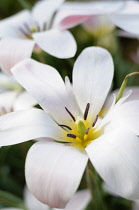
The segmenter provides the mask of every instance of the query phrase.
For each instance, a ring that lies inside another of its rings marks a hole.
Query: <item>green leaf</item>
[[[2,204],[7,207],[13,207],[18,208],[25,209],[22,199],[21,199],[18,197],[8,192],[2,191],[0,189],[0,204]]]

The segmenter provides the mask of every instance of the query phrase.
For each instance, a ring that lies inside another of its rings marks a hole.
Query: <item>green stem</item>
[[[134,72],[129,74],[125,77],[125,78],[121,86],[116,99],[116,104],[118,102],[121,97],[122,97],[127,84],[129,77],[131,77],[131,76],[139,74],[139,72]]]
[[[89,161],[88,164],[86,168],[86,178],[88,189],[90,190],[92,197],[92,202],[93,210],[107,210],[106,206],[104,202],[104,194],[101,186],[101,182],[100,178],[96,172],[94,168],[92,166],[91,168],[93,168],[93,173],[92,170],[90,168],[90,164],[91,165]]]

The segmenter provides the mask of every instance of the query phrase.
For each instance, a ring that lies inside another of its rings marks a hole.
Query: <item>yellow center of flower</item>
[[[95,127],[98,118],[98,114],[96,117],[92,125],[93,126],[90,126],[90,122],[87,119],[89,109],[90,105],[89,102],[86,107],[85,113],[84,114],[84,118],[78,117],[75,121],[75,118],[66,107],[66,110],[70,115],[72,118],[74,122],[72,128],[69,127],[65,125],[58,125],[62,127],[63,127],[66,132],[64,132],[66,135],[65,140],[71,145],[78,147],[79,149],[83,149],[87,147],[92,141],[96,139],[100,136],[101,136],[103,132],[102,129]]]

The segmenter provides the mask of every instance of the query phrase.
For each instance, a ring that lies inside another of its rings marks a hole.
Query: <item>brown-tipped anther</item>
[[[69,129],[70,130],[72,130],[69,126],[65,125],[58,124],[58,126]]]
[[[66,110],[73,120],[75,122],[76,121],[75,118],[69,110],[65,107]]]
[[[76,135],[72,134],[67,134],[67,138],[68,137],[76,139]]]
[[[94,127],[98,119],[98,115],[97,115],[92,125],[92,127]]]
[[[85,134],[88,135],[89,129],[91,128],[87,128]]]
[[[90,106],[90,103],[87,103],[86,108],[84,114],[84,120],[88,119],[87,118]]]

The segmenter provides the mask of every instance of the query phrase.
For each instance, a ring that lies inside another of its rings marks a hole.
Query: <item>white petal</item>
[[[53,118],[60,124],[66,123],[66,125],[69,125],[72,120],[68,113],[66,112],[65,107],[66,107],[74,114],[78,115],[78,110],[73,110],[72,100],[69,100],[65,85],[61,77],[57,71],[52,67],[48,65],[42,64],[38,62],[31,59],[27,59],[19,64],[15,67],[13,68],[12,72],[17,81],[26,89],[38,102],[46,111],[50,113]]]
[[[85,153],[76,149],[75,147],[69,146],[63,144],[52,142],[36,142],[31,148],[27,156],[26,163],[25,172],[27,184],[32,193],[34,194],[37,199],[46,204],[55,208],[64,208],[73,195],[77,189],[81,180],[88,159]]]
[[[6,91],[1,93],[0,94],[0,115],[6,114],[13,111],[13,106],[16,100],[18,93],[17,91]]]
[[[89,203],[90,199],[91,201],[91,196],[89,190],[81,190],[77,192],[76,192],[72,198],[68,203],[65,208],[65,210],[75,210],[78,206],[78,210],[84,210]],[[50,207],[42,203],[38,200],[35,197],[28,189],[27,186],[24,191],[24,200],[26,207],[30,210],[50,210]],[[55,210],[59,210],[56,208],[52,209]]]
[[[25,23],[29,22],[31,17],[30,16],[30,12],[26,10],[24,10],[12,16],[7,18],[0,21],[0,37],[18,37],[19,35],[19,38],[21,34],[19,29],[22,24]],[[15,33],[14,31],[15,29]]]
[[[6,73],[0,72],[0,92],[1,92],[9,90],[21,90],[22,89],[21,85],[17,83],[17,82],[14,78],[13,76],[5,74]]]
[[[111,16],[111,20],[112,20],[114,24],[126,31],[130,33],[132,33],[138,35],[139,35],[139,14],[137,15],[132,14],[126,15],[122,14],[124,15],[117,14],[119,15],[113,15]]]
[[[111,85],[114,70],[113,63],[111,56],[105,49],[98,47],[89,47],[84,50],[78,58],[75,63],[73,71],[73,87],[75,94],[77,100],[79,104],[82,111],[84,113],[87,103],[90,103],[90,107],[89,114],[91,117],[92,122],[96,116],[99,112],[105,100]]]
[[[61,135],[61,130],[57,124],[44,112],[42,110],[36,109],[28,109],[26,110],[25,110],[14,112],[4,115],[0,117],[0,146],[4,146],[11,145],[27,141],[33,139],[37,138],[46,137],[53,138],[61,140],[61,137],[58,136]]]
[[[20,93],[15,102],[13,106],[14,111],[24,109],[30,108],[38,104],[37,103],[36,101],[28,92],[24,91],[21,93]]]
[[[132,205],[132,210],[139,210],[139,200],[137,200],[133,202]]]
[[[111,116],[109,125],[108,125],[107,129],[111,129],[111,127],[122,126],[124,126],[136,133],[138,136],[139,134],[139,100],[132,100],[134,101],[129,101],[124,103],[117,107],[113,107],[115,108],[111,111]]]
[[[37,200],[33,194],[29,191],[27,187],[26,187],[24,191],[24,201],[27,208],[27,209],[32,210],[50,210],[50,207],[42,203],[38,200]]]
[[[134,34],[139,35],[139,2],[137,1],[127,1],[126,4],[125,8],[118,13],[114,15],[112,15],[110,16],[112,21],[113,21],[114,24],[126,31]]]
[[[76,193],[69,202],[66,207],[65,210],[76,210],[78,207],[78,210],[84,210],[87,206],[88,205],[90,200],[91,200],[91,196],[89,190],[81,190],[77,192]]]
[[[44,0],[39,2],[33,7],[32,14],[33,20],[38,23],[39,23],[40,26],[43,27],[43,24],[46,23],[48,27],[49,25],[49,23],[54,14],[54,13],[61,5],[64,1],[65,0]]]
[[[123,95],[124,97],[126,93],[130,90],[132,90],[132,92],[129,96],[125,101],[125,102],[133,100],[139,100],[139,87],[134,87],[136,86],[132,87],[133,86],[125,88],[125,90]],[[115,89],[117,90],[111,91],[113,92],[109,94],[104,105],[104,109],[105,107],[107,109],[111,103],[113,99],[113,94],[117,96],[119,91],[119,89]]]
[[[69,31],[61,31],[56,29],[52,29],[45,32],[34,33],[33,36],[35,41],[39,47],[48,53],[56,57],[65,59],[68,58],[72,57],[75,55],[77,48],[76,43],[73,36],[72,35]]]
[[[71,28],[83,22],[89,17],[93,15],[102,15],[111,13],[118,10],[119,9],[124,5],[124,2],[116,1],[103,1],[99,2],[87,2],[89,3],[83,2],[66,2],[61,8],[57,14],[54,20],[54,25],[55,27],[59,27],[60,29],[64,29]]]
[[[0,41],[0,66],[3,71],[9,74],[11,74],[10,70],[14,65],[23,60],[26,58],[31,57],[32,52],[34,47],[34,42],[30,40],[25,40],[15,39],[5,38]]]
[[[93,141],[86,149],[92,163],[97,171],[104,180],[111,188],[115,193],[127,199],[132,199],[130,200],[138,199],[139,197],[139,163],[139,138],[133,133],[126,129],[119,128],[112,131],[108,133],[103,135],[99,138]]]

